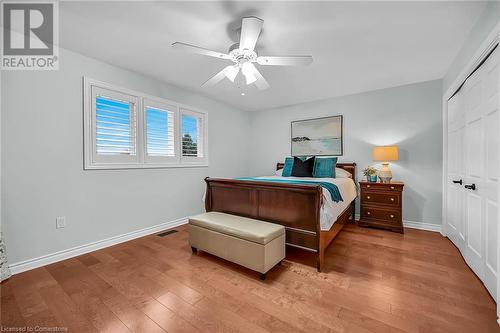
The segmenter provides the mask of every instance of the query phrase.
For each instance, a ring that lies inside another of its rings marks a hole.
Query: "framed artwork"
[[[291,156],[339,156],[343,155],[343,119],[342,115],[334,116],[312,119],[296,121],[291,122]]]

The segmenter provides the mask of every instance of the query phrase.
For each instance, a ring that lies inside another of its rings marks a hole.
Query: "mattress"
[[[357,195],[357,188],[352,178],[321,178],[299,177],[285,177],[273,175],[271,176],[253,177],[255,178],[278,179],[310,181],[315,182],[326,182],[334,184],[337,186],[344,201],[336,202],[333,201],[328,191],[324,190],[322,191],[323,199],[323,203],[320,212],[320,226],[322,231],[328,231],[336,221],[343,211],[350,205]]]

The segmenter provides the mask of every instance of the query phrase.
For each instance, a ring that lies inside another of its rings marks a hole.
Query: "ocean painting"
[[[343,154],[342,127],[342,116],[334,116],[330,117],[320,118],[315,119],[296,121],[291,122],[291,152],[292,156],[332,155],[333,156],[339,156]]]

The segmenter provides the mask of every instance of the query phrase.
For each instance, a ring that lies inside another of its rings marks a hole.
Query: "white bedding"
[[[357,196],[357,190],[354,181],[350,178],[321,178],[299,177],[283,177],[275,175],[271,176],[253,177],[256,178],[278,179],[293,180],[311,181],[320,182],[326,182],[334,184],[337,186],[344,201],[335,202],[331,199],[331,195],[327,190],[323,190],[323,204],[320,213],[320,225],[322,231],[328,231],[335,222],[339,216]]]

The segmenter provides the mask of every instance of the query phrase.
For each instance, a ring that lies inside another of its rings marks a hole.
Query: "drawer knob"
[[[393,218],[394,218],[394,215],[391,214],[390,217]]]
[[[389,187],[393,190],[396,188],[393,186]]]
[[[395,200],[394,198],[390,198],[390,199],[393,203]]]
[[[371,215],[371,213],[369,212],[367,212],[367,215]]]
[[[365,187],[369,188],[372,186],[368,185]]]
[[[369,199],[372,197],[368,196],[365,198]]]

